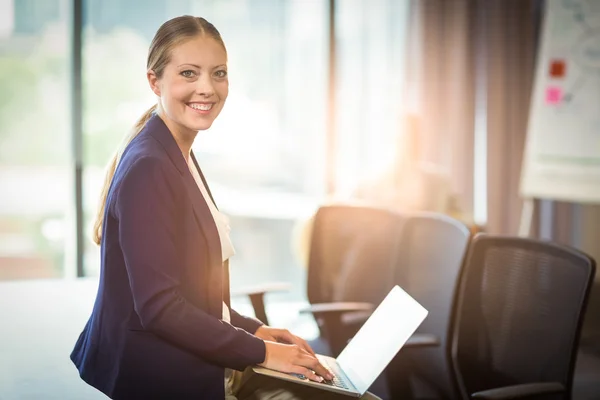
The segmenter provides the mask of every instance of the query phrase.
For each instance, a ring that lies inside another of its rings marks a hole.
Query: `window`
[[[337,42],[336,83],[337,87],[336,116],[337,155],[336,166],[338,194],[343,197],[351,195],[359,183],[376,178],[390,171],[398,154],[397,142],[402,128],[401,118],[406,97],[403,91],[406,32],[409,2],[390,0],[375,0],[368,2],[357,0],[336,1],[336,36]]]
[[[304,223],[325,196],[325,159],[328,74],[328,0],[310,0],[85,0],[83,43],[83,128],[84,162],[83,195],[85,238],[84,270],[87,276],[99,275],[99,248],[91,242],[91,228],[107,162],[140,115],[156,102],[145,78],[148,45],[159,25],[171,17],[184,14],[199,15],[214,23],[224,38],[229,54],[230,94],[224,110],[211,129],[198,135],[194,148],[220,208],[231,217],[233,241],[237,251],[231,263],[233,287],[276,280],[295,282],[288,300],[305,296],[303,260],[307,250],[300,245]],[[3,12],[0,18],[0,79],[4,92],[0,122],[0,278],[75,275],[75,199],[71,149],[69,61],[70,0],[0,0]],[[401,101],[406,4],[390,0],[375,0],[371,3],[350,0],[336,3],[337,71],[337,156],[338,187],[349,192],[362,179],[385,169],[393,159],[399,126],[397,105]]]
[[[0,100],[0,279],[11,279],[61,277],[67,270],[74,269],[74,232],[73,207],[74,191],[71,173],[71,146],[68,69],[69,63],[68,2],[64,0],[49,0],[42,2],[31,0],[0,0],[0,87],[3,93]]]

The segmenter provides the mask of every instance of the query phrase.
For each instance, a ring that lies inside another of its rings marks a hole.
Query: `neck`
[[[163,121],[173,136],[184,157],[186,161],[189,161],[190,154],[192,147],[194,141],[198,131],[191,131],[169,119],[164,113],[162,109],[157,110],[157,114]]]

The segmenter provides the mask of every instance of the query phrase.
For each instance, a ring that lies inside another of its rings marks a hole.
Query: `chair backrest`
[[[368,206],[350,205],[329,205],[320,207],[314,218],[308,267],[307,294],[310,303],[317,303],[341,301],[358,301],[379,304],[392,287],[398,235],[401,227],[401,216],[387,209]]]
[[[458,279],[471,235],[466,225],[459,221],[443,214],[422,212],[405,215],[399,247],[399,260],[396,271],[396,282],[428,310],[429,314],[416,332],[434,334],[440,341],[440,347],[409,349],[404,353],[410,358],[411,371],[434,387],[441,396],[451,398],[455,392],[452,382],[451,363],[448,352],[449,330]]]
[[[565,387],[570,398],[574,368],[583,318],[595,272],[595,261],[587,255],[572,248],[548,242],[525,238],[489,236],[480,234],[473,239],[467,255],[461,278],[453,332],[452,355],[457,385],[466,399],[472,392],[510,385],[535,382],[561,382]]]

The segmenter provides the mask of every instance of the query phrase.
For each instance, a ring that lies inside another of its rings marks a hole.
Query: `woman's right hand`
[[[264,362],[258,365],[271,369],[287,373],[292,373],[304,375],[309,379],[314,381],[321,382],[324,378],[328,380],[333,379],[333,375],[319,362],[317,358],[295,344],[286,344],[269,341],[265,341],[266,351],[266,356]]]

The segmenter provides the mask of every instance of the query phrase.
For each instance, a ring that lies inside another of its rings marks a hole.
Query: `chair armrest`
[[[281,282],[274,282],[272,283],[268,283],[257,285],[250,287],[241,288],[232,292],[230,296],[235,297],[245,295],[249,297],[255,314],[256,318],[268,326],[268,318],[266,314],[266,309],[264,303],[264,296],[266,293],[286,291],[292,287],[289,283]]]
[[[419,333],[415,333],[410,337],[404,345],[403,348],[413,348],[432,347],[436,347],[440,345],[440,339],[435,335],[431,334]]]
[[[564,393],[565,389],[561,383],[555,382],[537,382],[539,383],[534,383],[514,385],[492,389],[477,392],[472,394],[471,397],[475,399],[494,400],[500,400],[523,399],[530,397],[536,398],[536,396]]]
[[[268,283],[246,287],[243,287],[232,292],[231,295],[233,297],[237,297],[245,295],[249,296],[256,295],[263,295],[267,293],[274,292],[278,292],[287,291],[291,289],[291,284],[284,282],[272,282]]]
[[[344,318],[352,314],[363,314],[359,320],[364,322],[375,307],[372,303],[360,302],[334,302],[328,303],[313,304],[299,311],[302,313],[311,313],[320,326],[321,333],[328,343],[333,356],[338,356],[347,343],[348,340],[354,333],[349,333]]]
[[[313,304],[304,308],[299,311],[302,313],[311,313],[316,316],[316,314],[326,315],[327,314],[342,314],[348,312],[367,311],[371,311],[375,308],[372,303],[360,302],[334,302],[330,303],[321,303]]]

